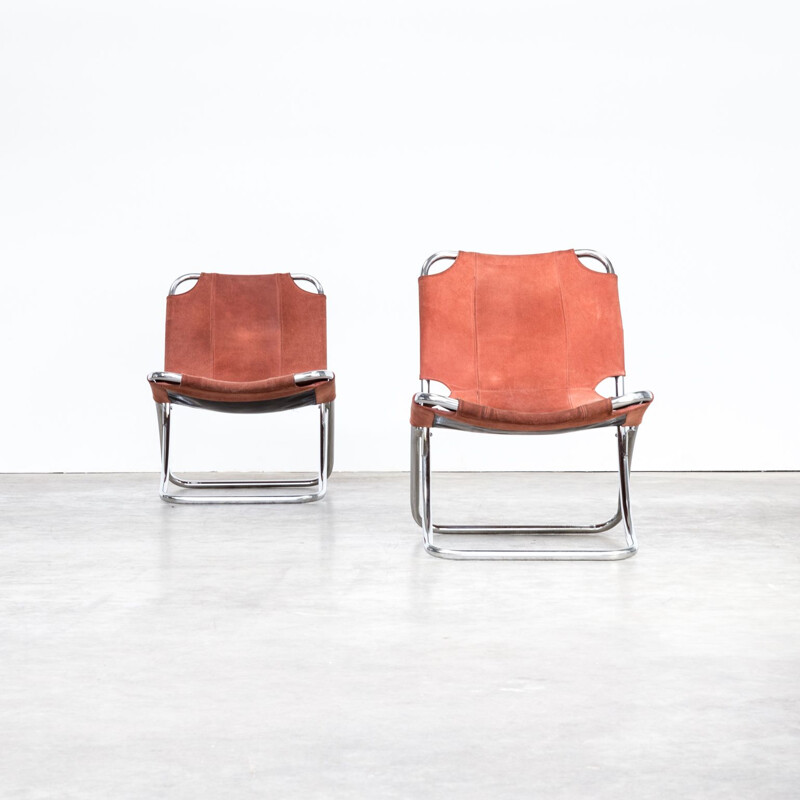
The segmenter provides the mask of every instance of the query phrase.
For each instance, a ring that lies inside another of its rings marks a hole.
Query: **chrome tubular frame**
[[[630,497],[630,469],[637,428],[618,425],[617,430],[619,470],[619,492],[617,512],[605,522],[583,526],[559,525],[517,525],[509,526],[451,525],[435,525],[431,513],[431,441],[433,432],[431,428],[411,427],[411,511],[415,521],[422,527],[424,544],[426,551],[437,557],[461,560],[621,560],[634,555],[638,547],[632,520]],[[610,530],[622,521],[626,547],[614,549],[586,549],[564,550],[531,549],[509,550],[475,549],[458,549],[441,547],[435,543],[434,536],[438,534],[474,535],[565,534],[595,534]]]
[[[305,273],[290,273],[290,277],[296,282],[303,281],[311,283],[318,294],[324,294],[324,290],[320,281],[313,276]],[[201,277],[201,273],[188,273],[177,278],[170,287],[168,294],[170,296],[174,295],[181,284],[190,280],[197,280]]]
[[[613,266],[610,260],[603,254],[590,249],[578,249],[574,251],[577,258],[592,258],[602,263],[607,272],[611,274],[615,274]],[[455,260],[458,256],[458,251],[439,251],[428,258],[424,263],[421,270],[421,276],[427,276],[432,266],[437,262],[444,259]]]
[[[596,251],[588,249],[575,249],[575,255],[579,258],[585,257],[594,259],[602,263],[608,274],[615,274],[615,272],[611,262],[606,256]]]
[[[168,292],[169,297],[176,294],[177,288],[183,283],[190,280],[197,280],[201,277],[201,273],[189,273],[183,275],[179,277],[172,283]]]
[[[444,259],[455,260],[458,256],[458,251],[439,251],[428,258],[423,265],[421,272],[421,276],[427,276],[434,263]]]
[[[314,286],[317,293],[324,296],[324,290],[320,281],[313,276],[305,273],[290,273],[290,277],[296,282],[301,281],[309,282]]]
[[[565,525],[513,525],[497,526],[433,524],[431,507],[431,441],[434,429],[411,426],[410,496],[412,517],[422,529],[425,549],[432,555],[443,558],[461,560],[622,560],[634,555],[638,548],[631,512],[630,487],[630,472],[637,427],[621,425],[625,417],[621,415],[600,427],[616,427],[619,479],[618,503],[615,515],[603,522],[583,526]],[[579,535],[603,533],[612,529],[621,522],[623,527],[626,545],[622,548],[557,550],[537,549],[502,550],[492,549],[461,549],[441,547],[434,542],[435,535]],[[458,410],[458,399],[430,393],[430,379],[421,379],[421,392],[415,394],[414,401],[425,407],[454,412]],[[653,399],[652,393],[646,391],[625,393],[624,376],[615,376],[615,395],[612,399],[612,410],[621,410]],[[576,256],[592,258],[601,262],[609,274],[615,274],[610,260],[595,250],[575,250]],[[428,275],[432,264],[443,259],[456,259],[458,252],[442,251],[431,256],[422,267],[421,275]],[[448,427],[446,416],[435,416],[434,427]],[[479,432],[500,434],[513,432],[474,428]]]
[[[168,502],[180,504],[255,504],[304,503],[323,499],[327,490],[327,482],[333,468],[334,401],[318,404],[320,415],[320,462],[316,477],[311,479],[289,480],[239,481],[186,480],[173,475],[170,466],[171,444],[171,403],[156,403],[161,453],[161,473],[159,493],[162,499]],[[169,483],[187,490],[246,489],[311,489],[307,492],[296,494],[236,495],[218,495],[170,494]]]
[[[156,403],[161,455],[161,471],[159,493],[164,501],[179,504],[297,504],[321,500],[327,492],[327,482],[332,472],[334,457],[334,401],[318,404],[320,419],[320,459],[316,477],[309,479],[287,480],[186,480],[173,474],[170,467],[172,403]],[[213,494],[195,495],[194,490],[220,490],[271,489],[305,489],[310,491],[294,494],[240,495],[230,494]],[[329,370],[312,370],[294,375],[294,380],[298,387],[324,380],[333,380],[335,374]],[[180,385],[182,381],[182,374],[158,371],[148,374],[148,380]],[[305,281],[311,283],[318,294],[325,294],[322,285],[314,276],[303,273],[289,273],[294,281]],[[201,273],[189,273],[179,277],[171,285],[168,293],[171,297],[183,282],[200,279]],[[182,494],[170,494],[170,484],[189,491]]]

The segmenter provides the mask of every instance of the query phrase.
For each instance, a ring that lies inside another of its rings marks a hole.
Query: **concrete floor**
[[[772,798],[800,798],[800,474],[634,474],[634,512],[642,550],[634,559],[617,563],[461,563],[426,556],[408,510],[407,474],[335,474],[324,503],[293,507],[175,507],[157,500],[155,475],[0,475],[0,798],[16,798],[459,798]],[[613,476],[592,474],[465,475],[436,476],[438,517],[489,516],[489,504],[516,500],[517,521],[552,521],[560,508],[575,521],[593,521],[612,511]]]

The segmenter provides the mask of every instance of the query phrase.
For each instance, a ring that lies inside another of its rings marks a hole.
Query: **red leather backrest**
[[[165,364],[166,371],[230,381],[252,381],[326,367],[326,297],[300,289],[288,274],[256,275],[230,275],[203,273],[192,290],[167,297]]]
[[[593,271],[582,264],[572,250],[538,255],[500,256],[461,252],[452,266],[443,272],[419,278],[421,366],[420,377],[446,383],[455,397],[506,408],[554,408],[577,404],[592,396],[594,387],[604,378],[624,374],[623,333],[615,275]]]

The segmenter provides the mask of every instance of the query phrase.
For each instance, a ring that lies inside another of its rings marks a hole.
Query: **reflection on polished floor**
[[[0,477],[0,780],[2,798],[487,798],[797,798],[800,785],[800,475],[796,473],[633,473],[633,501],[640,553],[623,562],[448,562],[425,555],[409,510],[407,474],[333,474],[327,500],[299,507],[173,507],[158,500],[156,475],[5,475]],[[614,474],[437,474],[435,513],[442,519],[508,522],[597,521],[614,513]]]

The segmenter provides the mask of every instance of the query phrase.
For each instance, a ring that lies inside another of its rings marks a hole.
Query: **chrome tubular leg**
[[[434,555],[442,556],[443,552],[433,544],[433,535],[431,515],[431,483],[430,448],[432,433],[431,428],[423,428],[419,440],[420,455],[418,463],[419,473],[419,479],[422,489],[421,515],[422,519],[423,537],[424,546],[427,551]]]
[[[334,438],[335,416],[334,412],[335,406],[335,401],[328,402],[328,415],[327,424],[328,428],[327,459],[327,464],[326,477],[329,478],[333,470],[334,460]]]
[[[421,440],[423,436],[423,429],[411,426],[410,449],[410,493],[411,513],[417,525],[422,526],[422,518],[420,508],[421,497],[420,496],[420,476]]]
[[[169,467],[170,445],[170,425],[171,403],[156,403],[156,409],[158,422],[161,460],[161,473],[160,478],[159,493],[162,498],[168,498]]]
[[[499,533],[512,536],[528,534],[548,535],[553,534],[578,534],[603,533],[612,529],[622,521],[622,507],[618,500],[615,514],[605,521],[590,525],[433,525],[432,530],[435,534],[464,536]],[[411,487],[411,515],[417,524],[422,528],[422,518],[420,510],[420,483],[419,478],[421,471],[419,464],[421,441],[425,429],[411,427],[411,467],[410,471]]]
[[[496,526],[470,525],[432,525],[433,534],[452,535],[473,535],[501,533],[507,535],[540,534],[588,534],[605,532],[615,527],[622,519],[621,507],[618,502],[617,510],[613,516],[604,522],[591,525],[578,526],[558,525],[518,525]],[[410,501],[412,517],[418,526],[422,527],[420,480],[421,470],[419,462],[421,455],[422,441],[425,429],[412,426],[410,440]]]
[[[157,404],[162,461],[160,496],[164,501],[180,504],[289,504],[304,503],[322,499],[327,492],[327,480],[332,470],[331,455],[333,437],[332,422],[332,402],[320,404],[320,463],[316,478],[292,480],[225,481],[213,480],[187,480],[174,476],[170,469],[170,404]],[[294,495],[195,495],[191,490],[216,489],[263,489],[283,488],[310,489],[315,491]],[[169,483],[191,491],[177,495],[168,493]]]
[[[431,429],[416,429],[419,433],[419,458],[414,465],[414,446],[412,438],[412,470],[417,472],[417,486],[421,486],[422,494],[420,510],[424,545],[427,552],[437,557],[460,560],[601,560],[605,561],[626,559],[636,553],[637,545],[631,517],[630,496],[630,463],[637,428],[624,428],[620,426],[618,430],[618,444],[620,485],[618,513],[613,520],[620,516],[624,527],[627,547],[619,549],[601,550],[597,549],[553,550],[530,549],[524,550],[460,549],[441,548],[434,544],[434,535],[445,526],[433,526],[431,512]],[[546,529],[531,527],[524,529],[520,527],[512,528],[469,526],[447,526],[447,533],[466,532],[472,533],[505,534],[512,532],[548,533],[579,533],[587,530],[564,527],[557,529]],[[412,515],[414,510],[415,486],[412,477]]]
[[[638,546],[632,519],[630,492],[630,472],[633,450],[637,431],[637,427],[624,428],[620,426],[617,433],[618,441],[619,469],[620,487],[620,505],[622,509],[622,521],[628,547],[620,558],[632,556],[636,553]]]
[[[627,446],[628,464],[630,469],[632,462],[634,448],[636,437],[638,430],[638,426],[634,426],[626,428],[627,434]]]
[[[329,435],[329,428],[331,408],[331,403],[323,403],[319,405],[320,421],[320,463],[318,475],[318,490],[315,494],[314,499],[321,499],[325,496],[327,489],[327,480],[330,473],[329,468],[329,448],[330,444]]]

